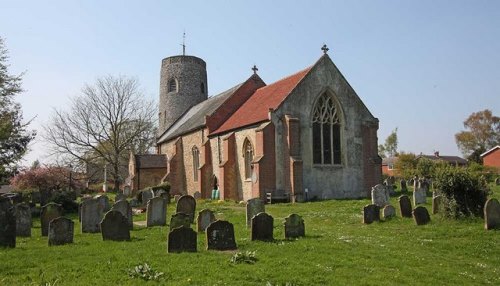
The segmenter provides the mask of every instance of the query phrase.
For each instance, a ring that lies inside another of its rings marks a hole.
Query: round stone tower
[[[191,107],[207,99],[208,95],[206,65],[205,61],[197,57],[181,55],[177,56],[168,57],[162,60],[160,80],[159,118],[159,135],[163,134],[179,117]]]

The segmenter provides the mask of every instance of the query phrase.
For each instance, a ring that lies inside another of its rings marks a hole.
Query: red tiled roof
[[[280,105],[310,70],[312,66],[271,84],[258,89],[255,93],[218,128],[211,133],[211,135],[221,133],[268,120],[268,113],[270,108],[275,109]]]

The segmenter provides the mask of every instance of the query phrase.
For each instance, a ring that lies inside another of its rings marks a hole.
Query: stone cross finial
[[[329,49],[326,44],[324,44],[321,49],[322,51],[323,49],[324,54],[328,54],[327,53]]]
[[[255,75],[257,73],[258,69],[255,64],[252,68],[252,69]]]

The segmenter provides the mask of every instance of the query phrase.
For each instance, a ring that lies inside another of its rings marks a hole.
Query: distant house
[[[443,156],[438,153],[440,152],[436,152],[432,155],[427,155],[421,154],[416,156],[416,160],[423,158],[428,159],[434,161],[443,161],[451,165],[458,166],[465,166],[469,163],[466,159],[456,156]],[[398,158],[396,157],[389,157],[387,158],[383,158],[382,163],[382,174],[389,176],[394,176],[395,166],[394,168],[396,162]],[[497,165],[500,160],[497,158]],[[498,155],[496,156],[500,157],[500,151]]]
[[[498,145],[480,155],[483,160],[483,165],[486,166],[495,167],[499,169],[500,171],[500,145]]]
[[[386,158],[383,158],[382,161],[382,173],[385,175],[390,176],[394,176],[394,165],[397,160],[397,157],[390,157]]]

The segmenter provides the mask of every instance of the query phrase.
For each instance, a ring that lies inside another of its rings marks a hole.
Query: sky
[[[439,150],[441,155],[461,155],[453,136],[463,129],[463,121],[473,112],[489,109],[498,117],[500,112],[500,1],[489,0],[449,1],[434,0],[354,1],[267,1],[263,0],[243,1],[96,1],[47,1],[0,0],[0,34],[9,52],[10,74],[23,73],[23,93],[16,98],[21,103],[25,120],[32,119],[31,128],[37,130],[38,134],[22,164],[29,165],[38,158],[42,163],[50,163],[42,133],[54,110],[69,110],[71,98],[79,94],[84,84],[92,84],[97,78],[108,75],[122,75],[138,78],[145,98],[159,100],[160,63],[163,58],[182,53],[182,34],[186,33],[186,54],[203,58],[207,64],[209,95],[215,95],[247,79],[252,73],[251,67],[257,64],[261,78],[269,84],[315,63],[322,54],[321,45],[328,44],[329,55],[361,99],[380,123],[378,135],[380,145],[396,127],[400,151],[429,154]]]

